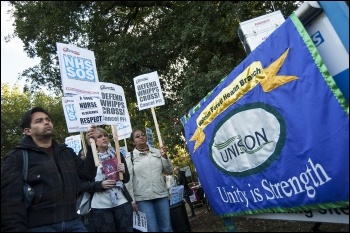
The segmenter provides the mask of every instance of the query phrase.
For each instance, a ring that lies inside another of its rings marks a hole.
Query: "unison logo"
[[[224,118],[219,123],[214,130],[210,144],[211,152],[211,159],[215,166],[224,173],[233,176],[242,177],[260,172],[268,167],[278,156],[285,143],[286,137],[286,128],[284,120],[279,112],[271,106],[260,102],[245,105],[235,109]]]

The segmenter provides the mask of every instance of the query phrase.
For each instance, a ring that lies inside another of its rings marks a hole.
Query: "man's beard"
[[[51,139],[53,135],[53,131],[51,132],[47,132],[41,135],[41,138],[44,139]]]

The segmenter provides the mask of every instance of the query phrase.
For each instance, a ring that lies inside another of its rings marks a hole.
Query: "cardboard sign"
[[[183,185],[178,185],[180,186],[175,186],[170,188],[170,205],[173,205],[179,203],[183,201],[183,197],[184,187]]]
[[[103,119],[102,109],[100,99],[96,96],[92,96],[81,94],[79,95],[75,95],[74,98],[74,102],[75,108],[77,112],[78,123],[80,127],[87,127],[93,124],[96,125],[100,125],[104,124]]]
[[[65,145],[66,143],[68,147],[72,148],[77,155],[78,155],[79,152],[82,148],[81,142],[81,138],[80,135],[75,135],[67,137],[66,137],[65,141]]]
[[[158,75],[156,71],[154,72],[138,76],[134,78],[134,83],[138,105],[139,110],[141,110],[158,106],[164,105],[165,103],[160,84]]]

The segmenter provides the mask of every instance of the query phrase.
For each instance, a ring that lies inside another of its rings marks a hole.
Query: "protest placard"
[[[183,201],[183,197],[184,187],[183,185],[180,185],[172,187],[170,189],[170,205],[173,205],[179,203]]]
[[[104,124],[103,119],[102,109],[100,99],[96,96],[92,96],[84,94],[74,95],[74,103],[77,115],[79,127],[87,127],[91,125],[100,125]]]
[[[95,61],[94,52],[86,49],[81,48],[71,44],[65,44],[56,42],[59,62],[62,85],[64,96],[70,96],[76,94],[87,94],[94,95],[99,94],[99,83],[97,71]]]
[[[71,97],[62,97],[62,105],[66,121],[67,128],[69,133],[82,132],[87,130],[87,128],[85,127],[80,127],[79,120],[78,122],[77,112],[75,108],[74,102],[74,98],[70,96]]]
[[[78,155],[79,152],[82,148],[81,141],[81,136],[79,135],[75,135],[67,137],[65,139],[65,145],[66,143],[68,147],[72,148],[77,155]]]
[[[163,147],[163,143],[160,132],[155,112],[154,107],[164,105],[165,103],[162,92],[157,71],[141,75],[134,78],[134,83],[138,105],[139,110],[148,109],[146,108],[151,108],[152,113],[158,138],[159,143],[159,147]]]
[[[127,153],[127,151],[126,146],[122,146],[121,148],[120,146],[120,152],[124,157],[124,159]]]
[[[152,129],[145,127],[146,134],[147,138],[147,143],[149,146],[154,148],[155,147],[154,143],[153,132],[152,134]]]
[[[130,125],[130,119],[127,107],[124,91],[122,87],[118,85],[104,82],[100,82],[101,102],[103,113],[103,121],[105,124],[116,125],[120,123]]]
[[[162,92],[157,71],[156,71],[149,73],[138,76],[134,78],[134,86],[135,88],[138,105],[139,110],[141,110],[153,107],[164,105],[165,103]]]

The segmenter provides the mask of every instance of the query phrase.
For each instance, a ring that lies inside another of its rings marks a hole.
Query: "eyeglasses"
[[[147,135],[143,133],[142,133],[140,134],[135,135],[134,139],[135,138],[140,138],[141,136],[144,137]]]

